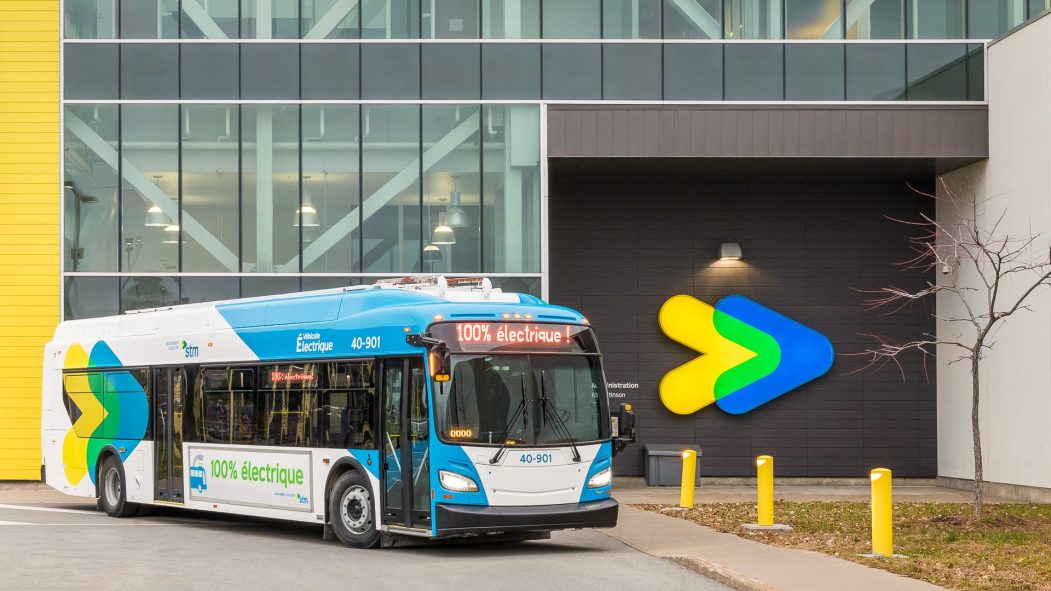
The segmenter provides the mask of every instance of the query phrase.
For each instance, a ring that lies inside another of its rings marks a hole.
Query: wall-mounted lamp
[[[742,257],[742,250],[739,244],[735,242],[724,242],[720,244],[719,249],[718,256],[720,260],[740,260]]]

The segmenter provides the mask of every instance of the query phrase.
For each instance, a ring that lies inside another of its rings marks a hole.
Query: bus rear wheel
[[[137,505],[126,500],[126,482],[120,461],[115,456],[111,455],[104,460],[98,479],[100,490],[99,499],[103,510],[111,517],[123,518],[132,516],[136,513]]]
[[[367,479],[358,472],[352,470],[345,473],[338,478],[332,489],[329,499],[329,522],[336,536],[345,546],[357,548],[371,548],[377,545],[380,537],[377,529],[372,494]]]

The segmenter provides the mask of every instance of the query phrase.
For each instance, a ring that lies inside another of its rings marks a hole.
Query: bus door
[[[429,421],[425,374],[422,358],[383,359],[382,366],[382,456],[382,501],[385,524],[427,529],[431,528],[429,466]]]
[[[155,444],[155,500],[183,503],[183,461],[182,454],[183,432],[183,413],[186,396],[186,377],[185,370],[181,368],[159,368],[153,370],[153,394],[154,398],[153,429]]]

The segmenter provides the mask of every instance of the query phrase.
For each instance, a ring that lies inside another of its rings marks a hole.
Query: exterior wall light
[[[735,242],[722,242],[719,247],[719,251],[718,255],[720,260],[740,260],[742,257],[742,250],[739,244]]]

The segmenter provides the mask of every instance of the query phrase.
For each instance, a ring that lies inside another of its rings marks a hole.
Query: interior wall
[[[931,208],[931,200],[909,190],[900,174],[890,172],[844,173],[845,166],[829,161],[807,169],[755,158],[737,171],[719,162],[691,159],[668,163],[645,159],[552,160],[550,183],[550,277],[552,302],[581,310],[594,326],[604,355],[607,382],[628,384],[610,389],[636,407],[639,442],[617,457],[618,475],[641,474],[644,443],[697,443],[702,449],[701,474],[712,476],[754,476],[754,456],[774,455],[778,477],[865,477],[871,468],[888,467],[901,477],[934,477],[936,464],[935,374],[917,356],[903,359],[901,365],[866,370],[858,353],[873,342],[868,333],[903,339],[934,330],[930,310],[920,305],[886,316],[864,310],[865,290],[888,285],[912,287],[931,278],[895,265],[911,257],[908,241],[914,230],[887,218],[912,219]],[[723,296],[741,294],[826,334],[836,348],[836,360],[828,374],[745,415],[729,415],[713,405],[688,416],[675,415],[662,406],[658,392],[660,378],[696,354],[661,334],[656,317],[663,302],[675,294],[689,294],[713,305]],[[737,262],[716,261],[717,246],[725,240],[739,242],[745,257]]]

